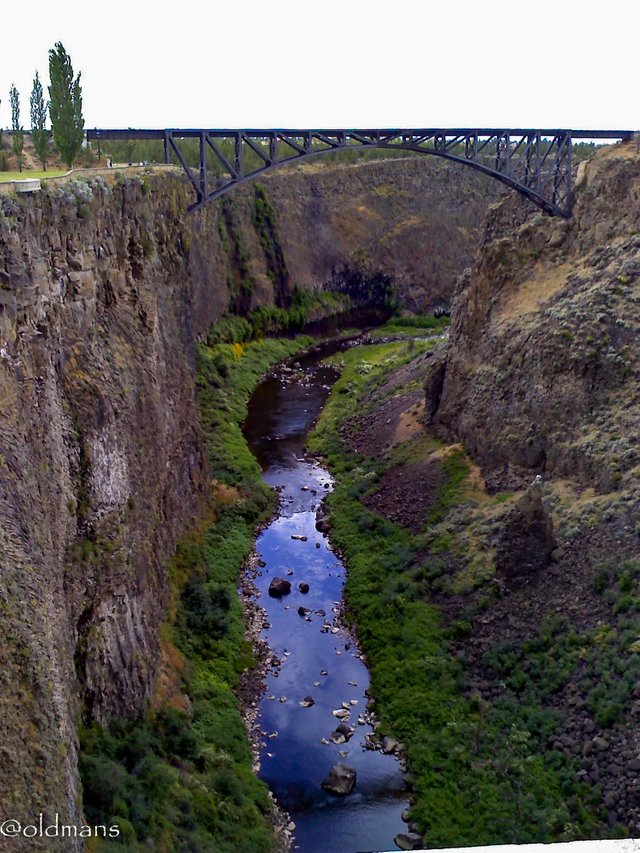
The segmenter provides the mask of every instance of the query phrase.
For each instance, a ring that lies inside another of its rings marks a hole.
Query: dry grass
[[[399,222],[383,236],[380,242],[384,245],[404,232],[413,228],[417,228],[424,225],[424,218],[416,215],[412,215]]]
[[[86,168],[76,168],[70,171],[50,169],[45,172],[34,170],[26,170],[21,173],[17,172],[0,172],[0,191],[13,191],[13,181],[37,178],[55,183],[65,182],[79,178],[90,178],[99,176],[111,184],[118,176],[130,176],[143,173],[161,173],[172,172],[176,174],[182,174],[182,168],[174,165],[155,164],[144,166],[128,166],[109,168],[104,167]]]
[[[187,714],[191,713],[191,704],[189,698],[184,692],[184,674],[186,666],[186,662],[182,654],[177,648],[173,642],[168,631],[162,631],[160,638],[160,657],[157,674],[150,702],[154,710],[169,706]]]
[[[516,289],[505,288],[499,308],[495,313],[493,322],[497,325],[519,318],[526,314],[539,313],[541,306],[562,290],[566,285],[569,274],[576,273],[577,269],[574,263],[566,263],[555,265],[540,260],[529,274]]]
[[[216,505],[236,505],[240,500],[240,493],[236,487],[226,484],[216,479],[212,479],[211,484],[213,498]]]
[[[424,432],[424,428],[421,422],[424,413],[425,403],[424,399],[417,404],[412,406],[407,410],[400,414],[396,428],[390,446],[393,447],[405,441],[410,440],[418,436]]]
[[[636,142],[629,140],[615,145],[605,146],[598,152],[598,156],[604,159],[630,159],[639,157],[638,148]]]

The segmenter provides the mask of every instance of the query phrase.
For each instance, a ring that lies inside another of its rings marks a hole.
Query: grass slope
[[[46,172],[41,170],[23,170],[23,172],[16,171],[10,172],[0,172],[0,183],[19,180],[34,179],[44,179],[58,177],[67,174],[67,170],[47,170]]]

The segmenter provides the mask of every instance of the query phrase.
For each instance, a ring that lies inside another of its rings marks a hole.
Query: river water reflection
[[[318,362],[339,344],[331,344],[298,361],[299,367],[268,378],[254,391],[244,433],[263,470],[264,481],[280,490],[281,502],[278,515],[258,538],[256,551],[265,564],[255,581],[269,626],[262,634],[281,665],[270,669],[259,711],[259,726],[264,732],[260,774],[296,824],[294,847],[306,853],[348,853],[397,850],[393,836],[406,829],[400,817],[407,804],[401,769],[395,757],[363,748],[371,726],[358,718],[365,713],[369,675],[352,638],[335,622],[345,576],[344,565],[330,549],[329,542],[315,527],[316,511],[323,497],[333,486],[330,473],[304,455],[304,441],[324,404],[337,373]],[[320,788],[332,766],[341,761],[357,771],[356,787],[349,796],[337,796]],[[351,708],[346,722],[355,732],[343,745],[328,741],[341,720],[332,714],[345,703]],[[268,587],[275,576],[291,581],[291,593],[278,599],[268,596]],[[310,585],[306,595],[298,589],[300,582]],[[308,696],[314,701],[310,708],[300,705]],[[299,614],[300,606],[311,612]]]

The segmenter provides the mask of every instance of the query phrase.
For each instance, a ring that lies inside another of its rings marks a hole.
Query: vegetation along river
[[[330,473],[304,453],[305,438],[322,409],[338,372],[320,362],[341,344],[334,343],[315,348],[313,352],[266,378],[254,392],[243,431],[262,468],[265,481],[281,493],[278,515],[260,534],[256,546],[259,562],[254,580],[259,603],[266,613],[262,635],[271,649],[272,656],[257,722],[261,730],[260,773],[295,824],[293,847],[307,853],[349,853],[353,851],[398,850],[393,837],[406,828],[400,816],[407,806],[401,767],[396,757],[366,746],[373,731],[367,711],[369,676],[356,643],[339,618],[345,569],[326,535],[316,529],[317,513],[324,495],[333,487]],[[356,771],[356,783],[350,794],[338,795],[321,787],[334,766],[340,763]],[[275,597],[268,591],[275,578],[290,582],[290,592]]]

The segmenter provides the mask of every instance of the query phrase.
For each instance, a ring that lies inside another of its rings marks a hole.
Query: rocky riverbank
[[[584,775],[566,747],[560,721],[589,711],[586,703],[555,701],[554,678],[574,682],[570,662],[580,658],[607,678],[612,661],[607,650],[596,659],[600,634],[582,633],[579,620],[566,641],[562,624],[527,621],[525,599],[531,599],[531,579],[555,541],[558,517],[547,509],[546,484],[533,483],[526,493],[490,495],[477,467],[459,444],[444,444],[424,429],[422,378],[434,358],[433,348],[421,351],[399,342],[370,347],[343,355],[344,370],[312,439],[312,449],[321,451],[339,475],[337,489],[328,500],[333,535],[349,566],[346,600],[369,662],[381,733],[402,741],[415,788],[409,819],[429,846],[567,837],[566,833],[606,835],[612,831],[596,783]],[[519,629],[528,632],[528,647],[514,662]],[[596,726],[593,733],[604,751],[612,743]],[[598,748],[582,742],[588,757]],[[519,803],[520,796],[528,803],[526,817]],[[510,661],[506,680],[502,661]],[[496,544],[484,544],[490,534]]]
[[[258,705],[266,689],[266,676],[272,663],[272,653],[268,643],[261,634],[268,625],[266,611],[258,603],[260,594],[254,582],[260,571],[260,558],[254,549],[242,571],[240,589],[244,613],[245,635],[253,650],[254,665],[242,675],[239,687],[239,695],[243,720],[251,745],[253,756],[253,772],[257,775],[261,769],[260,752],[265,733],[260,726]],[[271,818],[278,844],[279,853],[288,853],[292,848],[292,840],[295,824],[288,813],[279,806],[272,792],[268,791],[271,805]],[[264,522],[261,530],[269,523]]]

